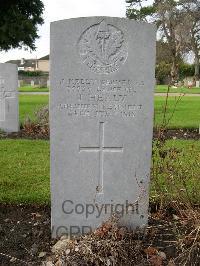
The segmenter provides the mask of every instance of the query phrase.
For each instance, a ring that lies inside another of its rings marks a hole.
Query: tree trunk
[[[196,54],[195,52],[195,79],[196,81],[200,79],[200,61],[199,63],[200,59],[198,54],[198,50]]]
[[[176,58],[173,58],[171,68],[170,75],[171,73],[171,84],[174,85],[178,80],[178,65],[176,61]]]

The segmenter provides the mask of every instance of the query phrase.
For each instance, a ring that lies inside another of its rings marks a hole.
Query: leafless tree
[[[154,0],[152,4],[150,4],[145,0],[127,0],[126,2],[130,4],[127,8],[127,16],[137,20],[141,20],[154,23],[157,25],[158,35],[158,39],[161,39],[167,44],[171,60],[171,82],[174,83],[178,78],[178,64],[180,60],[180,55],[186,52],[193,51],[195,55],[195,74],[197,78],[199,75],[199,63],[200,23],[200,15],[199,11],[200,1],[198,0]]]
[[[198,0],[182,0],[181,3],[181,9],[183,20],[182,37],[185,43],[186,47],[194,53],[195,63],[195,79],[198,80],[200,79],[200,1]]]

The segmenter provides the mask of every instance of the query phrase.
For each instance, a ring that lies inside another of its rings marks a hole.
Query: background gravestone
[[[4,64],[0,64],[0,129],[6,132],[17,132],[19,129],[19,120],[18,101],[18,89],[17,91],[18,83],[18,79],[17,66],[13,64],[5,63]]]
[[[35,83],[34,85],[34,80],[31,80],[31,87],[34,87]]]
[[[148,212],[148,195],[151,158],[153,115],[153,101],[155,50],[155,27],[149,24],[141,23],[125,19],[106,17],[88,17],[60,21],[51,23],[51,71],[50,75],[51,89],[50,105],[51,145],[51,182],[52,204],[52,233],[54,237],[63,233],[83,233],[87,230],[93,229],[109,218],[111,214],[117,212],[123,225],[133,228],[147,224]]]

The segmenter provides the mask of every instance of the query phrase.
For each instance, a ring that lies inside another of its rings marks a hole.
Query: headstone
[[[149,24],[141,23],[125,19],[106,17],[89,17],[59,21],[51,23],[51,69],[50,78],[51,86],[50,109],[51,141],[51,182],[52,204],[52,236],[56,237],[62,234],[83,234],[98,227],[114,213],[120,218],[121,225],[131,228],[147,225],[148,215],[149,186],[151,157],[153,118],[153,94],[155,82],[154,74],[155,64],[155,27]]]
[[[183,86],[183,82],[181,80],[180,82],[179,80],[178,85],[179,88]]]
[[[47,85],[48,89],[50,86],[50,82],[51,81],[47,80]]]
[[[39,86],[40,88],[47,87],[47,80],[45,78],[41,78],[40,80],[39,78]]]
[[[19,121],[18,102],[18,91],[17,89],[18,85],[18,81],[17,66],[13,64],[5,63],[4,64],[0,64],[0,129],[6,132],[17,132],[19,129]]]
[[[196,88],[200,88],[200,81],[198,79],[196,82]]]
[[[18,87],[20,87],[24,85],[24,80],[18,80]]]
[[[31,87],[34,87],[34,80],[31,80]]]
[[[193,87],[193,81],[189,80],[188,83],[188,87],[191,88]]]

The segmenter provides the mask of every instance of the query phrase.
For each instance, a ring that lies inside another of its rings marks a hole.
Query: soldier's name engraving
[[[106,93],[109,91],[122,91],[135,92],[133,85],[132,85],[130,80],[121,80],[101,79],[81,79],[70,78],[66,79],[61,80],[59,85],[66,90],[70,92],[75,90],[78,91],[88,91],[96,89],[96,91],[105,91]],[[136,86],[142,86],[143,82],[133,84]]]
[[[135,98],[136,94],[136,88],[140,87],[142,88],[144,84],[143,81],[138,82],[134,82],[130,80],[123,79],[119,80],[105,79],[91,79],[83,78],[85,79],[72,78],[64,79],[64,78],[59,81],[59,87],[66,92],[66,98],[62,100],[66,101],[61,103],[57,106],[61,110],[65,110],[68,116],[72,116],[79,117],[77,116],[96,117],[106,117],[115,116],[127,118],[131,118],[135,117],[137,112],[142,109],[142,105],[134,102],[136,102]]]

